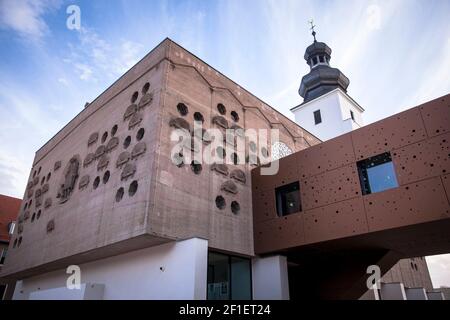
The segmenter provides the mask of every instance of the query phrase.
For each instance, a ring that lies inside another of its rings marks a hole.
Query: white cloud
[[[449,75],[450,65],[450,37],[443,41],[442,49],[440,52],[436,52],[436,56],[427,60],[428,64],[427,68],[423,68],[423,72],[418,79],[420,79],[418,86],[415,90],[412,90],[410,94],[406,96],[407,98],[402,101],[397,111],[399,112],[404,110],[421,104],[447,94],[450,92],[450,79]],[[420,54],[420,51],[416,51],[415,55]],[[450,35],[450,27],[448,32]]]
[[[376,30],[380,29],[381,25],[381,9],[379,5],[373,4],[369,6],[368,6],[366,10],[366,25],[369,30]]]
[[[92,75],[93,72],[90,66],[82,63],[75,63],[74,65],[79,75],[79,78],[82,80],[89,81],[87,80],[92,80],[96,81],[96,77],[95,79]]]
[[[64,85],[65,86],[69,86],[69,83],[67,79],[65,78],[58,78],[58,82]]]
[[[438,255],[426,257],[427,265],[428,265],[434,288],[438,288],[442,286],[450,287],[450,253],[445,255]]]
[[[144,48],[142,44],[129,40],[120,39],[115,42],[110,42],[106,40],[93,30],[85,27],[82,27],[79,33],[79,46],[72,43],[68,44],[70,52],[68,57],[62,60],[73,65],[81,80],[97,82],[100,74],[103,78],[107,78],[110,80],[114,80],[133,66],[143,56]]]
[[[43,17],[49,10],[53,10],[59,7],[61,3],[59,0],[2,0],[0,3],[0,27],[4,29],[11,29],[18,33],[22,37],[32,40],[37,40],[47,33],[49,29]]]

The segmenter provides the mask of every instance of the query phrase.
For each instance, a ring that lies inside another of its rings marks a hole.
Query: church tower
[[[339,69],[331,67],[330,63],[332,50],[327,44],[316,40],[316,33],[312,24],[312,34],[315,40],[311,45],[307,47],[304,57],[310,68],[310,72],[303,77],[298,91],[300,95],[304,100],[301,104],[291,109],[295,116],[295,120],[299,125],[313,134],[323,141],[333,138],[363,126],[362,114],[365,110],[347,94],[347,89],[349,85],[350,81]]]

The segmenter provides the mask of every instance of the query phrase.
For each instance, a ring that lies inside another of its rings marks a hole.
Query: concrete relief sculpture
[[[133,163],[127,163],[124,168],[121,174],[121,180],[125,180],[131,177],[133,177],[136,171],[136,165]]]
[[[225,129],[228,129],[228,121],[222,116],[218,116],[218,115],[213,117],[212,122]]]
[[[50,207],[51,207],[52,203],[52,199],[51,198],[47,198],[46,200],[45,198],[44,204],[44,208],[47,209]]]
[[[42,192],[42,190],[40,189],[36,189],[35,194],[35,198],[37,198],[41,196]]]
[[[131,156],[129,152],[125,151],[119,155],[117,160],[116,163],[116,167],[119,168],[120,168],[129,161]]]
[[[88,140],[88,146],[92,146],[90,145],[94,144],[98,141],[99,133],[97,132],[91,134]]]
[[[42,188],[42,194],[44,194],[48,192],[49,190],[49,184],[47,183],[43,185]]]
[[[141,123],[143,118],[141,113],[136,113],[132,116],[131,116],[128,127],[129,127],[129,131],[130,130],[137,126]]]
[[[103,145],[102,145],[98,147],[95,152],[95,158],[97,159],[104,155],[106,152],[106,147]]]
[[[146,149],[146,145],[145,142],[138,142],[140,143],[136,144],[132,151],[131,156],[132,159],[136,158],[141,155],[145,153]]]
[[[29,219],[30,218],[30,214],[29,211],[25,211],[23,216],[23,220],[25,220],[25,221]]]
[[[135,114],[137,111],[137,105],[135,104],[130,104],[132,105],[128,106],[124,114],[124,121],[125,121]]]
[[[229,180],[225,182],[221,185],[221,190],[225,191],[229,193],[236,194],[238,193],[238,189],[236,185],[233,181]]]
[[[98,172],[99,171],[104,169],[108,166],[109,162],[109,157],[107,155],[103,155],[99,160],[97,167]]]
[[[190,125],[185,119],[181,118],[172,118],[169,122],[169,126],[179,129],[183,129],[189,131],[190,133]]]
[[[84,158],[83,166],[86,167],[90,165],[95,159],[95,155],[92,153],[88,153],[85,159]]]
[[[239,169],[236,169],[231,172],[230,177],[245,184],[246,182],[246,177],[245,172]]]
[[[139,102],[138,107],[139,109],[143,108],[148,104],[152,102],[153,98],[153,94],[151,93],[147,93],[143,95]]]
[[[119,138],[117,137],[113,137],[115,138],[111,138],[109,142],[107,143],[106,150],[107,152],[111,152],[113,150],[117,147],[119,143]]]
[[[89,175],[84,175],[80,180],[79,185],[79,189],[83,189],[88,186],[90,179]]]
[[[60,203],[64,203],[68,201],[74,189],[76,181],[77,181],[79,173],[79,161],[77,157],[72,157],[69,162],[65,169],[62,182],[58,191],[57,197]]]
[[[223,164],[220,164],[214,163],[211,166],[211,170],[215,171],[223,175],[228,176],[228,169],[227,165]]]
[[[42,204],[42,195],[38,197],[35,199],[35,207],[37,208],[41,206]]]
[[[32,188],[34,186],[33,181],[29,181],[27,185],[27,190],[28,190]]]
[[[39,176],[35,176],[37,177],[34,177],[33,181],[33,185],[35,186],[39,184]]]
[[[53,219],[51,220],[47,223],[47,228],[46,226],[47,233],[48,233],[52,232],[55,228],[55,223]]]
[[[27,197],[30,198],[32,197],[34,193],[34,188],[33,190],[32,188],[28,190],[27,193]]]
[[[54,171],[56,171],[60,168],[62,164],[61,161],[56,161],[54,164]]]

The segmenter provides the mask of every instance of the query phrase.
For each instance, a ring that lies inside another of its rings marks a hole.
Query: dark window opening
[[[322,63],[324,63],[324,56],[319,56],[319,61]]]
[[[124,188],[122,187],[117,190],[115,200],[116,198],[116,202],[120,202],[122,200],[124,193]]]
[[[138,94],[139,95],[137,91],[135,92],[134,92],[131,98],[131,103],[134,104],[138,98]]]
[[[252,292],[251,263],[249,259],[212,252],[208,252],[208,258],[207,281],[207,300],[252,300]]]
[[[231,209],[232,213],[236,215],[239,214],[240,210],[240,204],[236,201],[232,201],[231,205]]]
[[[131,142],[131,137],[129,136],[128,135],[124,141],[123,145],[124,149],[127,149]]]
[[[116,133],[117,133],[118,127],[117,125],[114,125],[111,130],[111,136],[114,137]]]
[[[142,89],[142,93],[145,94],[147,93],[150,87],[150,85],[147,81],[147,84],[146,82]]]
[[[179,103],[177,106],[177,109],[180,114],[180,115],[185,116],[188,114],[188,110],[187,106],[183,103]]]
[[[291,183],[287,185],[282,186],[275,189],[276,197],[276,202],[277,212],[278,216],[284,216],[298,212],[302,211],[300,195],[300,188],[298,180],[297,182]]]
[[[145,129],[144,128],[140,128],[137,133],[136,136],[137,141],[139,141],[143,138],[145,133]]]
[[[352,110],[350,110],[350,115],[352,120],[355,120],[354,114]]]
[[[104,132],[104,133],[102,136],[101,141],[103,144],[106,140],[108,136],[108,132]]]
[[[93,189],[95,190],[98,186],[100,182],[100,177],[97,176],[94,181],[93,184]]]
[[[226,113],[226,107],[221,103],[220,102],[217,106],[217,109],[221,115],[225,115]]]
[[[103,183],[105,184],[109,181],[110,175],[110,171],[106,171],[103,177]]]
[[[217,147],[216,150],[216,152],[219,158],[224,159],[226,155],[226,152],[224,148],[222,147]]]
[[[238,165],[239,161],[239,159],[238,155],[235,153],[234,152],[231,156],[231,160],[232,160],[234,165]]]
[[[198,175],[199,174],[201,173],[202,169],[202,165],[197,161],[193,160],[192,162],[191,160],[191,169],[194,173]]]
[[[134,196],[137,191],[138,187],[138,183],[136,180],[132,182],[129,187],[128,193],[130,197]]]
[[[198,122],[202,122],[202,123],[204,122],[204,118],[203,115],[199,112],[195,112],[194,115],[194,120]]]
[[[318,62],[317,57],[313,57],[313,65],[316,65]]]
[[[398,184],[390,152],[386,152],[357,162],[358,172],[363,196],[365,195],[398,187]]]
[[[219,195],[219,196],[216,197],[215,202],[216,206],[218,209],[223,210],[226,206],[226,202],[224,198],[224,197]]]
[[[314,111],[314,120],[316,125],[322,122],[321,115],[321,114],[320,110],[316,110],[318,111]]]
[[[231,118],[232,118],[234,122],[238,122],[239,120],[239,116],[237,112],[233,111],[231,113]]]

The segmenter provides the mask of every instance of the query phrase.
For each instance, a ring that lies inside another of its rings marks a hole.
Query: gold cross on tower
[[[311,19],[309,22],[309,23],[311,26],[310,30],[312,31],[312,34],[314,38],[314,42],[318,42],[316,40],[316,33],[314,28],[317,27],[314,24],[313,20]]]

